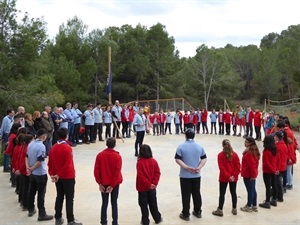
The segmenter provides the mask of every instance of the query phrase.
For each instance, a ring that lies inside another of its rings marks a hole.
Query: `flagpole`
[[[108,80],[112,80],[113,79],[109,76],[112,76],[111,71],[111,47],[109,47],[108,50]],[[112,99],[111,90],[108,94],[108,101],[111,106],[112,103]]]

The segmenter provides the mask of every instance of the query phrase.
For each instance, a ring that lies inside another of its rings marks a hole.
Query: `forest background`
[[[110,27],[88,31],[88,25],[79,18],[75,16],[61,25],[56,36],[51,41],[47,34],[47,23],[41,18],[31,18],[29,14],[20,12],[16,7],[16,0],[0,0],[0,119],[4,116],[7,109],[22,105],[26,106],[26,111],[31,112],[37,109],[41,109],[46,105],[63,105],[67,102],[78,101],[82,108],[89,102],[94,103],[100,101],[103,105],[107,104],[106,88],[108,72],[108,46],[112,49],[111,60],[112,78],[112,98],[125,102],[140,100],[172,98],[185,98],[195,107],[222,108],[225,98],[232,107],[237,103],[249,103],[262,106],[265,99],[282,100],[300,97],[300,24],[290,26],[279,34],[275,33],[266,34],[261,40],[260,45],[234,46],[229,43],[221,48],[208,47],[205,43],[195,49],[196,55],[188,58],[180,57],[180,53],[175,47],[175,39],[167,32],[167,28],[160,22],[148,28],[140,24],[134,27],[130,25],[124,25],[120,27]]]

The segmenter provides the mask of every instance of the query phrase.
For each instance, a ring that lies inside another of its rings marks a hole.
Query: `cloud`
[[[300,0],[251,0],[187,0],[183,1],[177,0],[73,0],[19,0],[17,3],[17,8],[23,11],[28,11],[31,16],[36,17],[43,17],[48,24],[48,32],[50,37],[54,37],[57,33],[60,25],[76,15],[86,24],[89,26],[89,31],[97,28],[102,29],[112,26],[120,26],[127,24],[134,26],[139,24],[149,27],[159,22],[165,25],[169,35],[175,37],[175,44],[181,56],[193,56],[197,47],[204,43],[209,46],[222,47],[229,43],[236,46],[252,44],[258,45],[263,36],[271,32],[277,32],[279,33],[290,25],[298,24],[300,20],[300,13],[299,15],[300,4]]]

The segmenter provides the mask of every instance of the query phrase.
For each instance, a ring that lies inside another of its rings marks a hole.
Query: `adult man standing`
[[[116,99],[115,104],[112,108],[112,114],[114,122],[113,133],[113,137],[121,138],[119,136],[122,134],[119,134],[118,128],[120,129],[121,120],[121,116],[122,108],[123,107],[119,106],[119,101],[117,100]]]
[[[65,128],[60,128],[58,131],[58,139],[57,143],[53,145],[49,154],[48,168],[49,175],[51,176],[52,182],[55,182],[56,190],[57,194],[55,204],[55,213],[56,225],[61,225],[64,221],[62,217],[62,211],[64,198],[66,198],[66,213],[67,217],[68,225],[82,225],[82,223],[75,222],[73,211],[73,206],[75,187],[75,171],[73,159],[73,154],[71,146],[67,142],[69,130]]]
[[[74,117],[74,127],[73,138],[72,138],[74,143],[79,144],[80,144],[79,139],[79,133],[81,125],[81,117],[83,113],[82,113],[78,107],[78,103],[74,101],[73,106],[72,110],[71,110]],[[75,115],[77,116],[74,116]]]
[[[122,159],[119,153],[114,149],[116,145],[116,138],[108,138],[106,142],[107,148],[100,152],[97,156],[95,161],[94,172],[94,176],[97,183],[98,183],[102,198],[101,219],[100,223],[103,225],[107,225],[107,208],[108,206],[109,194],[111,195],[112,215],[113,220],[111,225],[118,225],[118,208],[117,201],[119,193],[119,186],[123,180],[121,172],[122,164]]]
[[[84,119],[85,125],[85,142],[86,144],[95,143],[94,139],[93,141],[93,136],[95,119],[93,110],[93,106],[90,102],[87,106],[87,110],[84,112],[84,116],[85,120]]]
[[[252,137],[253,131],[253,124],[252,126],[253,122],[254,114],[250,106],[248,106],[247,109],[246,116],[245,121],[246,119],[246,135],[245,133],[244,138],[248,137],[248,136]]]
[[[101,103],[97,103],[95,108],[93,109],[95,120],[94,127],[93,140],[96,140],[97,138],[97,132],[98,134],[98,140],[100,141],[104,141],[102,137],[103,127],[103,111],[101,107]]]
[[[182,201],[182,211],[179,216],[182,220],[188,221],[190,220],[189,216],[190,202],[190,198],[192,194],[194,206],[193,215],[198,218],[202,217],[201,213],[202,201],[200,191],[201,176],[200,171],[207,161],[207,157],[205,151],[202,146],[201,146],[193,140],[195,136],[194,129],[188,128],[185,132],[186,141],[183,144],[179,145],[176,151],[175,158],[176,163],[180,166],[180,182]]]
[[[26,165],[27,170],[27,174],[30,175],[29,195],[28,200],[28,217],[32,217],[36,212],[34,203],[36,192],[38,192],[37,200],[37,204],[39,212],[38,221],[52,220],[54,216],[47,215],[44,204],[46,190],[47,182],[48,176],[47,178],[46,164],[45,160],[46,156],[46,149],[43,143],[47,138],[47,131],[44,129],[39,129],[37,132],[37,139],[29,144],[27,152]]]
[[[9,163],[9,156],[5,154],[4,153],[5,149],[6,149],[9,137],[10,130],[12,125],[14,121],[14,117],[15,113],[13,109],[8,109],[7,111],[7,115],[3,118],[1,127],[0,132],[0,141],[2,138],[3,144],[2,142],[2,147],[4,156],[3,163],[3,172],[10,172]]]
[[[65,108],[64,113],[67,117],[66,118],[68,123],[68,127],[69,135],[68,133],[69,140],[73,145],[73,141],[74,125],[74,117],[71,110],[72,106],[70,102],[69,101],[66,105],[66,110]],[[73,146],[76,146],[76,144],[75,142]]]
[[[146,118],[144,114],[144,108],[140,108],[140,109],[139,113],[135,114],[133,122],[133,127],[134,125],[136,133],[135,150],[135,156],[138,157],[138,149],[143,143],[145,133],[146,129]]]

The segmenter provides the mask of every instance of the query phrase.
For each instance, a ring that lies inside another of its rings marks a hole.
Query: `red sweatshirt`
[[[158,114],[156,115],[154,114],[150,116],[150,121],[153,125],[155,121],[156,118],[156,124],[159,124],[161,122],[160,117],[160,115]]]
[[[189,124],[190,119],[189,114],[184,114],[183,116],[183,120],[184,124]]]
[[[144,158],[140,158],[137,162],[136,167],[137,171],[136,182],[136,190],[140,192],[150,190],[151,183],[157,186],[161,175],[159,166],[157,162],[154,158],[147,158],[149,159]]]
[[[234,151],[232,154],[232,159],[229,161],[226,157],[226,155],[223,151],[218,154],[218,164],[220,172],[219,175],[219,182],[230,182],[229,179],[232,176],[234,176],[234,179],[235,183],[238,179],[238,175],[240,174],[240,161],[238,156]]]
[[[201,113],[201,122],[207,122],[208,113],[205,109],[205,111]]]
[[[288,148],[288,160],[290,160],[292,161],[287,164],[291,165],[295,164],[297,160],[296,155],[296,151],[298,144],[296,139],[294,135],[292,130],[288,127],[285,127],[284,129],[287,134],[288,142],[287,146]]]
[[[13,153],[13,150],[15,146],[15,138],[17,137],[16,134],[10,134],[8,141],[8,145],[5,151],[5,154],[11,157],[12,157]]]
[[[122,159],[119,153],[113,149],[108,148],[98,153],[98,154],[95,161],[94,172],[94,176],[97,183],[102,185],[105,186],[110,186],[113,188],[118,185],[122,183],[123,180],[121,172],[122,164]]]
[[[165,123],[166,121],[166,114],[162,113],[159,113],[160,121],[160,123]]]
[[[18,162],[17,166],[17,170],[19,170],[22,175],[27,175],[26,166],[25,160],[27,153],[28,145],[23,145],[19,154]]]
[[[262,117],[260,116],[262,116],[260,112],[255,112],[254,115],[254,126],[261,126],[262,124]]]
[[[75,177],[75,171],[73,159],[73,154],[71,146],[65,141],[63,140],[59,140],[58,143],[54,144],[51,149],[49,153],[48,166],[48,172],[50,176],[58,175],[60,179],[74,179]]]
[[[231,113],[226,113],[222,116],[224,116],[224,123],[226,124],[230,124],[231,123],[231,119],[232,115]]]
[[[279,140],[281,141],[276,142],[276,147],[277,147],[279,163],[278,167],[280,172],[282,172],[286,170],[287,164],[288,153],[288,149],[286,145],[283,140]]]
[[[274,156],[271,151],[272,150],[266,149],[263,150],[262,169],[263,173],[271,174],[275,174],[278,169],[278,154],[277,154]]]
[[[133,122],[134,119],[135,113],[133,109],[129,109],[129,122]]]
[[[255,178],[258,176],[258,172],[259,158],[255,157],[252,153],[247,150],[246,149],[243,153],[241,168],[241,176],[244,178]]]
[[[12,169],[17,170],[18,165],[19,161],[19,155],[23,146],[24,145],[16,145],[13,150],[13,154],[11,159]]]

